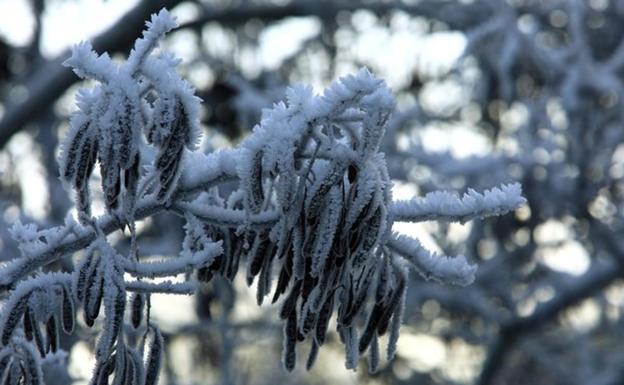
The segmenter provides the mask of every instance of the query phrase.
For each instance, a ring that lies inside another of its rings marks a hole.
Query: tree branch
[[[69,56],[69,52],[64,52],[55,59],[41,62],[27,79],[24,85],[28,92],[28,98],[21,103],[7,104],[5,113],[0,123],[0,148],[3,148],[13,135],[18,132],[29,123],[35,121],[46,108],[59,98],[66,89],[79,80],[70,69],[62,66],[62,62]],[[92,40],[94,48],[100,52],[116,52],[128,50],[144,28],[144,21],[153,13],[164,7],[172,8],[184,0],[159,0],[157,1],[142,1],[107,30]]]

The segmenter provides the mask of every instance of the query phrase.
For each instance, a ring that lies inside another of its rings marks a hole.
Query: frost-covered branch
[[[429,251],[422,246],[418,240],[404,235],[393,234],[388,243],[388,245],[392,250],[405,257],[409,262],[413,264],[420,275],[427,280],[432,280],[446,284],[453,284],[465,286],[470,284],[474,281],[477,265],[470,265],[466,260],[464,256],[450,257],[438,255]]]
[[[393,203],[392,209],[395,221],[410,222],[418,222],[432,220],[438,220],[464,223],[472,219],[501,215],[516,209],[527,201],[522,197],[520,184],[515,183],[500,186],[479,193],[471,189],[461,197],[444,191],[431,192],[421,198],[415,198],[405,201],[397,201]]]

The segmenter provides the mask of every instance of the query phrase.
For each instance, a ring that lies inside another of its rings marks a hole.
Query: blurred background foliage
[[[356,373],[344,369],[342,348],[335,342],[321,351],[317,365],[308,373],[301,366],[289,376],[280,368],[281,333],[274,306],[257,307],[251,289],[216,278],[193,298],[155,296],[153,312],[165,332],[167,348],[162,384],[322,384],[326,383],[409,384],[623,384],[624,237],[622,208],[624,189],[624,0],[422,0],[406,1],[356,0],[235,1],[225,0],[0,0],[0,259],[9,260],[19,255],[7,229],[18,219],[49,225],[60,224],[73,203],[57,176],[58,139],[65,133],[78,78],[60,64],[68,55],[68,46],[92,38],[97,51],[123,55],[141,31],[148,15],[166,6],[177,16],[181,26],[166,40],[166,48],[183,58],[183,72],[203,99],[204,151],[236,145],[259,120],[261,110],[282,98],[288,84],[309,83],[318,92],[333,79],[366,66],[389,83],[399,100],[384,144],[397,198],[442,189],[463,192],[468,186],[478,189],[516,180],[521,181],[528,204],[512,215],[460,225],[405,225],[399,230],[418,236],[427,247],[452,255],[461,253],[480,266],[476,282],[467,288],[444,287],[415,277],[409,285],[407,312],[396,359],[375,375],[368,375],[363,364]],[[179,219],[163,214],[139,225],[141,251],[155,255],[177,254],[183,233]],[[79,384],[91,375],[93,335],[84,327],[75,338],[63,339],[70,360],[69,375]],[[60,373],[48,373],[50,383],[67,383]],[[47,269],[68,269],[73,261],[66,260]],[[127,247],[119,234],[117,248]]]

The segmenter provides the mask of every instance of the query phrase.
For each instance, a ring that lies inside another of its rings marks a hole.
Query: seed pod
[[[90,224],[91,216],[91,208],[90,204],[91,202],[89,188],[83,188],[83,189],[76,191],[76,208],[78,215],[78,219],[81,224],[86,225]]]
[[[33,337],[33,328],[34,316],[32,313],[32,309],[28,306],[24,313],[23,320],[23,328],[25,336],[28,341],[32,341]]]
[[[226,278],[231,282],[233,281],[238,271],[239,266],[241,257],[243,253],[243,242],[236,240],[234,250],[229,262],[228,269],[226,274]]]
[[[320,217],[316,235],[312,249],[311,258],[311,276],[318,276],[324,267],[333,244],[333,240],[336,232],[342,208],[342,195],[339,186],[333,186],[329,192],[328,201]]]
[[[249,253],[248,269],[247,276],[247,284],[251,285],[255,276],[259,273],[264,263],[264,259],[268,257],[267,248],[268,250],[270,243],[271,243],[267,233],[261,233],[255,236],[254,242],[251,249]]]
[[[272,301],[273,304],[279,299],[280,295],[286,291],[288,284],[290,280],[291,274],[290,272],[292,268],[292,252],[290,249],[280,272],[274,295]]]
[[[310,330],[311,330],[315,323],[316,317],[317,314],[311,310],[310,303],[311,305],[311,301],[307,301],[304,306],[303,304],[302,306],[301,319],[299,323],[299,331],[303,336],[307,335]]]
[[[343,318],[342,318],[341,322],[347,325],[351,325],[356,316],[360,314],[361,310],[364,308],[364,304],[367,298],[369,290],[370,282],[370,278],[372,275],[372,268],[367,273],[362,283],[357,295]]]
[[[171,130],[171,125],[173,121],[172,117],[178,116],[176,108],[177,104],[177,99],[173,93],[167,92],[163,92],[163,90],[159,90],[157,99],[154,104],[153,117],[153,122],[147,129],[146,137],[149,144],[154,144],[161,147],[164,140],[164,136],[169,134]]]
[[[133,103],[127,95],[123,95],[122,100],[120,105],[121,111],[119,111],[114,128],[115,135],[114,136],[115,143],[114,147],[116,155],[115,157],[118,161],[122,169],[127,169],[130,167],[136,152],[136,150],[132,126],[133,126],[132,121],[135,116],[133,113]]]
[[[293,370],[296,364],[296,354],[297,332],[297,316],[296,311],[292,311],[288,317],[287,321],[284,326],[284,337],[282,357],[282,361],[285,369],[290,372]]]
[[[380,336],[384,335],[389,325],[391,317],[398,308],[403,297],[405,292],[406,284],[405,280],[401,277],[399,277],[398,285],[391,294],[390,299],[384,308],[384,312],[382,317],[379,322],[377,331]]]
[[[301,292],[302,282],[301,280],[295,282],[289,294],[283,304],[280,313],[280,319],[287,319],[294,311],[300,292]]]
[[[126,295],[125,288],[120,285],[116,285],[116,295],[113,302],[113,315],[112,319],[109,324],[111,328],[111,339],[109,348],[112,349],[114,342],[118,339],[119,334],[123,327],[123,321],[125,309],[126,299]]]
[[[77,267],[78,273],[74,282],[74,291],[78,302],[82,303],[84,299],[85,295],[86,287],[86,279],[88,274],[91,270],[92,265],[94,258],[93,248],[88,248],[86,254],[80,262],[79,266]]]
[[[252,213],[259,213],[262,207],[264,200],[264,194],[262,182],[262,161],[263,153],[260,149],[251,156],[248,173],[243,180],[248,189],[247,196],[247,204]]]
[[[385,225],[384,210],[382,206],[379,206],[375,211],[372,217],[368,222],[368,224],[363,231],[362,238],[352,256],[352,262],[353,266],[357,267],[365,263],[373,249],[378,243],[379,238],[385,229]]]
[[[46,323],[46,353],[51,351],[56,352],[58,348],[59,335],[59,331],[58,322],[55,316],[51,316]]]
[[[269,292],[271,284],[271,272],[274,246],[270,244],[265,253],[264,262],[261,269],[260,274],[258,281],[257,288],[257,301],[258,305],[261,305],[265,296]]]
[[[63,144],[63,152],[60,170],[60,174],[65,181],[69,182],[73,181],[76,173],[76,168],[77,162],[80,152],[82,146],[83,138],[90,128],[90,123],[87,117],[83,114],[79,114],[74,116],[71,123],[78,122],[77,126],[71,128],[69,133],[66,137]]]
[[[403,286],[403,290],[400,291],[400,298],[398,303],[393,314],[392,319],[390,326],[390,332],[388,340],[387,351],[387,358],[389,361],[393,359],[396,353],[396,349],[399,336],[400,328],[402,321],[405,304],[406,286]],[[404,271],[402,271],[400,276],[403,281],[407,281],[407,273]]]
[[[16,300],[15,303],[8,313],[4,323],[0,329],[2,330],[1,337],[1,341],[3,346],[8,345],[11,336],[15,328],[26,310],[29,298],[30,298],[31,292],[28,292]],[[2,308],[5,313],[7,309]]]
[[[381,267],[378,272],[378,277],[376,290],[375,295],[375,302],[383,302],[387,295],[389,290],[390,272],[390,257],[385,254],[380,262]]]
[[[86,287],[87,291],[85,300],[84,311],[85,322],[87,326],[92,327],[96,318],[98,317],[100,311],[104,290],[104,280],[101,273],[97,267],[89,279],[88,277]]]
[[[42,358],[45,357],[46,351],[46,344],[39,326],[39,324],[35,318],[34,314],[31,314],[30,318],[31,320],[32,333],[35,345]]]
[[[319,349],[319,345],[313,340],[311,344],[311,348],[306,363],[306,370],[310,370],[313,366],[317,358]]]
[[[334,295],[330,294],[326,300],[321,308],[315,329],[315,339],[319,346],[321,346],[324,344],[329,323],[329,321],[333,312],[334,302]]]
[[[379,348],[379,344],[376,332],[371,341],[370,345],[370,349],[368,359],[368,368],[370,374],[375,374],[378,369],[380,357]]]
[[[137,152],[133,159],[132,163],[124,172],[124,186],[126,191],[126,195],[124,197],[124,212],[127,217],[127,220],[130,221],[134,218],[131,217],[134,211],[134,206],[136,201],[136,197],[140,175],[140,154],[141,153]]]
[[[359,358],[358,349],[358,338],[357,331],[354,326],[350,326],[345,328],[344,337],[345,341],[344,341],[346,352],[346,357],[345,366],[347,369],[351,369],[355,370],[357,367],[357,363]]]
[[[158,201],[162,202],[168,200],[174,190],[180,175],[180,164],[183,153],[184,147],[182,142],[176,140],[175,136],[168,137],[160,151],[156,160],[156,168],[159,172],[159,190],[157,194]]]
[[[136,330],[140,325],[142,319],[145,300],[144,295],[140,293],[134,293],[131,299],[131,324]]]
[[[144,385],[156,385],[159,374],[160,366],[161,368],[163,350],[164,348],[163,339],[159,329],[155,326],[151,326],[153,331],[153,338],[149,346],[149,350],[146,367]]]
[[[102,189],[104,193],[104,199],[106,207],[109,212],[117,209],[119,201],[119,197],[121,189],[121,182],[120,169],[115,165],[111,165],[110,168],[106,168],[102,171],[102,165],[101,163],[102,185]]]
[[[367,349],[371,341],[377,332],[377,327],[382,317],[383,313],[383,305],[380,303],[376,303],[373,308],[369,315],[368,321],[364,331],[359,341],[359,352],[362,353]]]
[[[67,287],[63,285],[62,288],[62,307],[61,311],[62,323],[62,327],[65,333],[70,334],[74,331],[75,318],[75,309],[73,299]]]
[[[325,197],[331,188],[341,180],[348,165],[343,161],[333,161],[328,171],[323,178],[316,182],[311,190],[313,191],[307,199],[306,210],[307,213],[320,213],[321,209],[325,204]],[[313,223],[316,219],[313,217],[308,220],[308,224]]]
[[[295,279],[299,280],[303,278],[305,274],[305,260],[304,256],[302,252],[303,246],[303,233],[297,226],[293,231],[293,240],[292,244],[293,260],[293,274]]]
[[[88,180],[93,171],[97,155],[97,138],[93,135],[87,134],[84,138],[79,154],[79,156],[76,161],[76,168],[74,182],[74,187],[78,192],[84,188],[88,188]]]

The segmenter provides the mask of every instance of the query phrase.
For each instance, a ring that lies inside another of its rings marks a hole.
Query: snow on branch
[[[423,278],[445,284],[450,284],[466,286],[474,282],[477,265],[470,265],[466,260],[464,256],[450,257],[439,255],[428,250],[423,247],[418,240],[404,235],[399,235],[395,233],[389,239],[388,245],[391,249],[407,259],[414,266],[416,270]]]
[[[427,194],[423,197],[393,202],[392,211],[395,221],[404,222],[419,222],[431,220],[438,220],[464,223],[475,218],[482,218],[501,215],[516,209],[527,201],[521,194],[521,187],[519,183],[513,183],[493,188],[480,193],[470,188],[461,198],[451,193],[443,191],[436,191]]]

